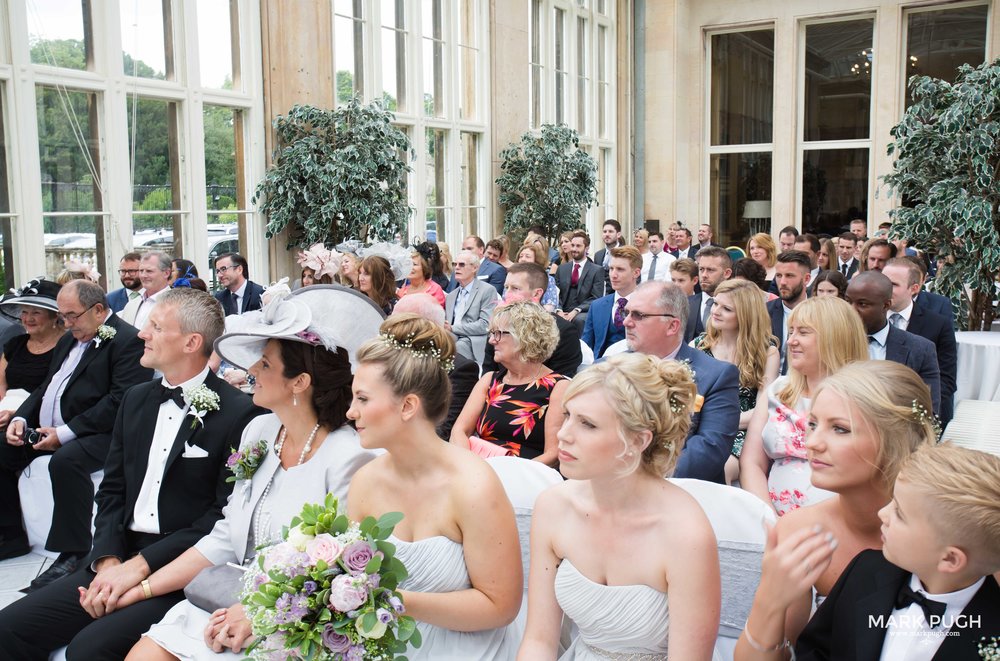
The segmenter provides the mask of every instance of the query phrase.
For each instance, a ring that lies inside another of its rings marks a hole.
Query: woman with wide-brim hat
[[[58,315],[56,298],[61,287],[58,283],[36,278],[14,292],[14,296],[0,302],[0,312],[19,320],[26,333],[10,338],[3,348],[3,354],[0,358],[0,398],[6,397],[8,391],[21,390],[29,393],[43,382],[48,371],[56,344],[65,331]],[[0,428],[5,427],[13,414],[13,410],[1,410],[0,415]]]

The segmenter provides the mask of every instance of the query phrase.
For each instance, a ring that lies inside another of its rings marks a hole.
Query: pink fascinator
[[[321,243],[316,243],[308,249],[298,253],[297,262],[303,268],[312,269],[317,280],[326,275],[332,279],[339,272],[342,258],[341,253],[328,249]]]

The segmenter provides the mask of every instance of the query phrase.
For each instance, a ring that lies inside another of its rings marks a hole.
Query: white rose
[[[294,546],[298,551],[305,551],[307,543],[315,537],[305,533],[302,529],[302,524],[293,528],[288,531],[287,542]]]

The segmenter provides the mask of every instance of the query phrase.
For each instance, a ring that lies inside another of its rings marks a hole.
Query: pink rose
[[[333,565],[343,550],[343,545],[332,536],[326,533],[322,533],[306,543],[305,551],[315,565],[321,559],[329,566]]]
[[[342,574],[333,579],[331,583],[329,600],[331,607],[340,612],[345,613],[357,609],[368,600],[368,591],[363,582],[359,582],[355,577],[347,574]]]

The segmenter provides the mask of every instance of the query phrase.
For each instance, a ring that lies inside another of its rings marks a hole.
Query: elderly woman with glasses
[[[552,316],[535,302],[516,302],[497,308],[491,321],[488,340],[493,346],[495,361],[501,366],[498,370],[485,373],[474,388],[452,430],[451,442],[484,455],[505,454],[536,460],[554,467],[557,462],[557,432],[563,420],[562,397],[569,380],[566,376],[554,372],[544,364],[559,343],[559,332]]]

